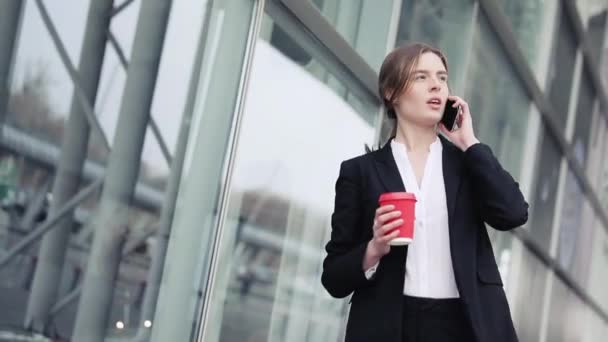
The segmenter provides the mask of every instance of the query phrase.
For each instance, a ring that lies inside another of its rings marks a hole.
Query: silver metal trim
[[[219,197],[218,212],[217,232],[213,241],[210,264],[199,319],[200,325],[195,339],[200,342],[204,341],[205,334],[209,321],[209,315],[211,300],[217,274],[219,254],[221,243],[223,239],[226,218],[228,211],[229,194],[231,189],[231,183],[235,160],[238,144],[239,132],[245,104],[249,79],[251,73],[255,48],[264,14],[265,0],[253,0],[255,3],[252,16],[242,68],[234,115],[227,152],[228,156],[223,174],[224,185]]]
[[[302,24],[321,44],[327,48],[329,52],[349,70],[352,74],[367,90],[378,101],[380,100],[377,95],[377,74],[373,69],[335,29],[322,15],[316,7],[308,0],[279,0]]]
[[[369,87],[364,84],[360,77],[351,70],[327,47],[320,43],[319,39],[305,26],[298,19],[285,5],[278,1],[266,1],[265,11],[273,19],[274,23],[282,28],[293,40],[297,41],[299,46],[305,50],[310,52],[314,52],[314,57],[317,62],[325,68],[331,71],[331,75],[348,86],[348,91],[365,102],[371,103],[380,107],[380,100],[376,93],[371,93]],[[371,112],[357,112],[361,118],[372,127],[375,123],[377,111]],[[336,34],[339,34],[331,27],[329,28]]]

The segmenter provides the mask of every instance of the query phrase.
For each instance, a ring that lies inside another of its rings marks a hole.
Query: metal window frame
[[[593,207],[595,213],[602,223],[602,228],[608,232],[608,213],[603,207],[584,170],[575,158],[573,149],[565,135],[560,130],[555,118],[555,111],[538,83],[530,66],[522,52],[506,17],[495,0],[478,0],[492,28],[502,44],[507,55],[531,100],[537,106],[542,122],[551,136],[557,141],[559,149],[569,168],[575,175],[581,187],[582,191]],[[558,262],[532,240],[528,233],[522,230],[516,230],[511,232],[521,240],[525,247],[553,272],[559,279],[597,314],[603,321],[608,323],[608,312],[598,302],[594,300],[586,290],[580,286],[576,282]],[[566,0],[561,0],[562,10],[565,10],[575,31],[578,46],[586,46],[580,44],[581,39],[586,39],[579,15],[575,5]],[[587,48],[583,50],[584,64],[593,76],[593,82],[597,98],[606,98],[606,93],[597,74],[597,68],[594,63],[587,43]],[[604,111],[604,118],[608,117]]]
[[[328,53],[356,80],[356,83],[362,85],[367,91],[371,98],[376,100],[379,106],[381,102],[377,94],[377,74],[373,69],[355,50],[342,36],[309,0],[273,0],[276,2],[280,2],[319,43],[326,48]],[[267,5],[272,5],[270,0]]]
[[[253,0],[254,4],[251,17],[243,60],[237,95],[235,100],[234,119],[230,130],[229,141],[227,148],[227,160],[224,165],[221,177],[224,181],[224,185],[220,191],[218,203],[218,213],[217,230],[212,240],[209,269],[206,273],[206,280],[201,286],[205,288],[204,294],[197,313],[198,321],[198,326],[194,328],[193,340],[203,342],[207,335],[211,308],[213,291],[215,287],[221,246],[224,234],[226,218],[228,214],[229,200],[229,194],[232,188],[231,184],[235,161],[241,122],[243,117],[250,76],[252,71],[255,48],[262,23],[266,0]]]

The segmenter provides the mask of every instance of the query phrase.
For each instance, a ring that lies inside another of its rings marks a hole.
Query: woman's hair
[[[387,111],[387,116],[391,119],[396,119],[396,113],[394,109],[394,104],[400,95],[409,89],[412,80],[411,75],[419,60],[421,55],[428,52],[436,54],[442,61],[447,72],[448,69],[447,61],[443,53],[438,49],[422,43],[411,43],[396,48],[386,56],[380,70],[379,76],[378,87],[379,94]]]

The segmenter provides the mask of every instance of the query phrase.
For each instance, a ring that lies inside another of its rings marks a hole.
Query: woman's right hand
[[[373,226],[373,237],[369,242],[367,246],[364,263],[364,269],[368,269],[377,263],[382,257],[390,252],[390,241],[398,236],[399,231],[394,229],[403,224],[403,219],[400,218],[396,220],[393,219],[401,216],[401,211],[396,211],[393,205],[380,206],[376,211]]]

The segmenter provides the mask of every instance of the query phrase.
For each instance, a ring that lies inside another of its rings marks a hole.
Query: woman
[[[379,75],[379,91],[390,118],[397,119],[393,137],[382,149],[342,162],[336,189],[331,238],[326,247],[327,255],[323,264],[322,284],[333,297],[342,298],[352,294],[350,313],[346,334],[346,342],[371,341],[391,342],[404,341],[452,341],[507,342],[518,341],[485,224],[504,231],[523,225],[528,219],[528,206],[516,182],[500,165],[490,149],[475,137],[469,106],[463,99],[448,94],[448,68],[446,59],[440,51],[424,44],[417,43],[395,49],[385,59]],[[416,225],[412,243],[405,247],[390,246],[389,241],[399,233],[393,229],[401,224],[400,213],[391,206],[378,207],[378,198],[382,193],[407,191],[416,194]],[[461,108],[456,129],[449,131],[440,121],[448,98]]]

